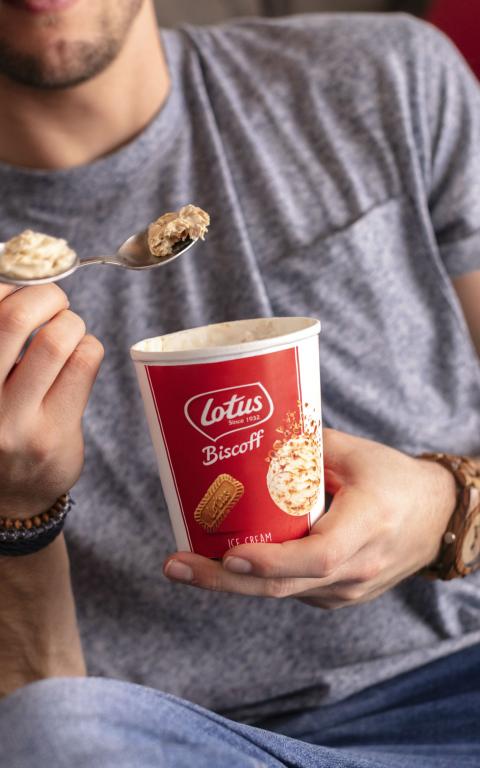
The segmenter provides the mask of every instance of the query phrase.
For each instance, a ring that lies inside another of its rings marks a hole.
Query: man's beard
[[[94,39],[71,41],[62,40],[59,33],[59,39],[50,44],[48,49],[39,54],[25,52],[18,50],[6,39],[0,39],[0,73],[15,82],[31,87],[47,90],[58,90],[72,87],[90,79],[107,68],[121,50],[129,29],[144,0],[124,0],[117,4],[116,19],[111,19],[106,15],[99,16]],[[42,24],[54,28],[56,24],[55,16],[43,18]]]
[[[115,58],[120,46],[111,40],[103,40],[101,47],[87,42],[78,42],[66,44],[58,43],[58,47],[62,46],[63,50],[58,50],[55,63],[35,56],[17,52],[6,43],[0,40],[0,72],[15,82],[36,88],[48,90],[67,88],[74,86],[88,80],[103,71]]]

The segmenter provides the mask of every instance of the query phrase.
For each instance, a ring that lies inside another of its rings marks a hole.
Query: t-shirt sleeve
[[[428,149],[425,168],[428,200],[431,217],[440,253],[449,274],[454,277],[480,268],[480,85],[457,49],[445,36],[429,25],[421,24],[424,63],[423,72],[424,81],[423,86],[425,101],[428,106]]]

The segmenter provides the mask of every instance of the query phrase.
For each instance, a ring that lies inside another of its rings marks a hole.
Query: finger
[[[280,598],[290,597],[299,593],[307,592],[315,586],[316,580],[310,579],[265,579],[253,576],[243,576],[231,573],[225,570],[220,562],[211,560],[192,553],[180,552],[169,558],[164,564],[164,573],[169,579],[213,591],[225,592],[253,596]]]
[[[398,584],[398,578],[391,578],[386,581],[372,583],[367,589],[361,589],[357,581],[346,581],[320,589],[314,589],[296,596],[300,601],[313,606],[331,610],[349,606],[363,604],[372,601],[394,587]]]
[[[359,452],[359,438],[343,432],[328,428],[323,429],[323,447],[324,469],[326,490],[334,494],[344,485],[352,479],[357,468],[358,458],[359,453],[363,456],[362,451]]]
[[[0,282],[0,302],[9,295],[20,289],[16,286],[8,284],[5,284]]]
[[[329,589],[319,590],[312,590],[296,596],[299,601],[307,605],[317,608],[321,608],[325,610],[335,610],[356,604],[343,597],[343,590],[350,588],[350,582],[338,584],[338,590],[333,587]]]
[[[390,572],[383,572],[383,562],[366,546],[356,558],[342,566],[332,575],[324,579],[308,578],[262,578],[257,576],[236,574],[225,570],[219,562],[192,553],[178,552],[166,561],[164,571],[168,578],[210,590],[257,596],[279,598],[304,596],[324,601],[331,600],[353,601],[361,598],[372,589],[378,589],[385,581],[388,585],[392,577]]]
[[[375,535],[375,529],[370,520],[374,517],[370,499],[366,499],[363,493],[352,487],[340,490],[335,496],[329,509],[312,528],[310,535],[304,538],[277,544],[244,544],[229,550],[223,558],[224,568],[232,572],[255,575],[264,578],[300,578],[304,577],[320,579],[334,575],[341,567],[358,553]]]
[[[63,413],[68,414],[70,419],[81,418],[86,406],[96,377],[104,355],[103,345],[92,335],[86,335],[71,355],[44,399],[44,407],[53,409],[61,419]]]
[[[0,302],[0,385],[4,382],[18,359],[25,344],[32,332],[69,306],[69,302],[65,293],[54,284],[43,286],[34,286],[11,292]]]
[[[85,334],[85,324],[79,316],[69,310],[63,310],[38,331],[24,355],[8,379],[4,391],[6,397],[22,407],[34,407],[38,408],[46,394]]]

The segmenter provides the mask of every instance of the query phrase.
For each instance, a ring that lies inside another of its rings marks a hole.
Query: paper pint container
[[[191,329],[139,342],[131,348],[152,440],[156,453],[162,486],[168,507],[178,549],[191,551],[213,558],[221,558],[226,550],[243,543],[272,543],[304,537],[324,510],[324,495],[318,338],[320,321],[299,316],[236,321]]]

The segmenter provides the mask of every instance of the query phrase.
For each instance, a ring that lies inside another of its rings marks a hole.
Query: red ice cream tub
[[[194,552],[212,558],[221,558],[227,549],[244,543],[275,543],[306,536],[324,510],[324,491],[319,354],[318,341],[320,322],[316,319],[300,317],[278,317],[230,322],[196,328],[141,341],[131,348],[163,488],[178,549]]]

